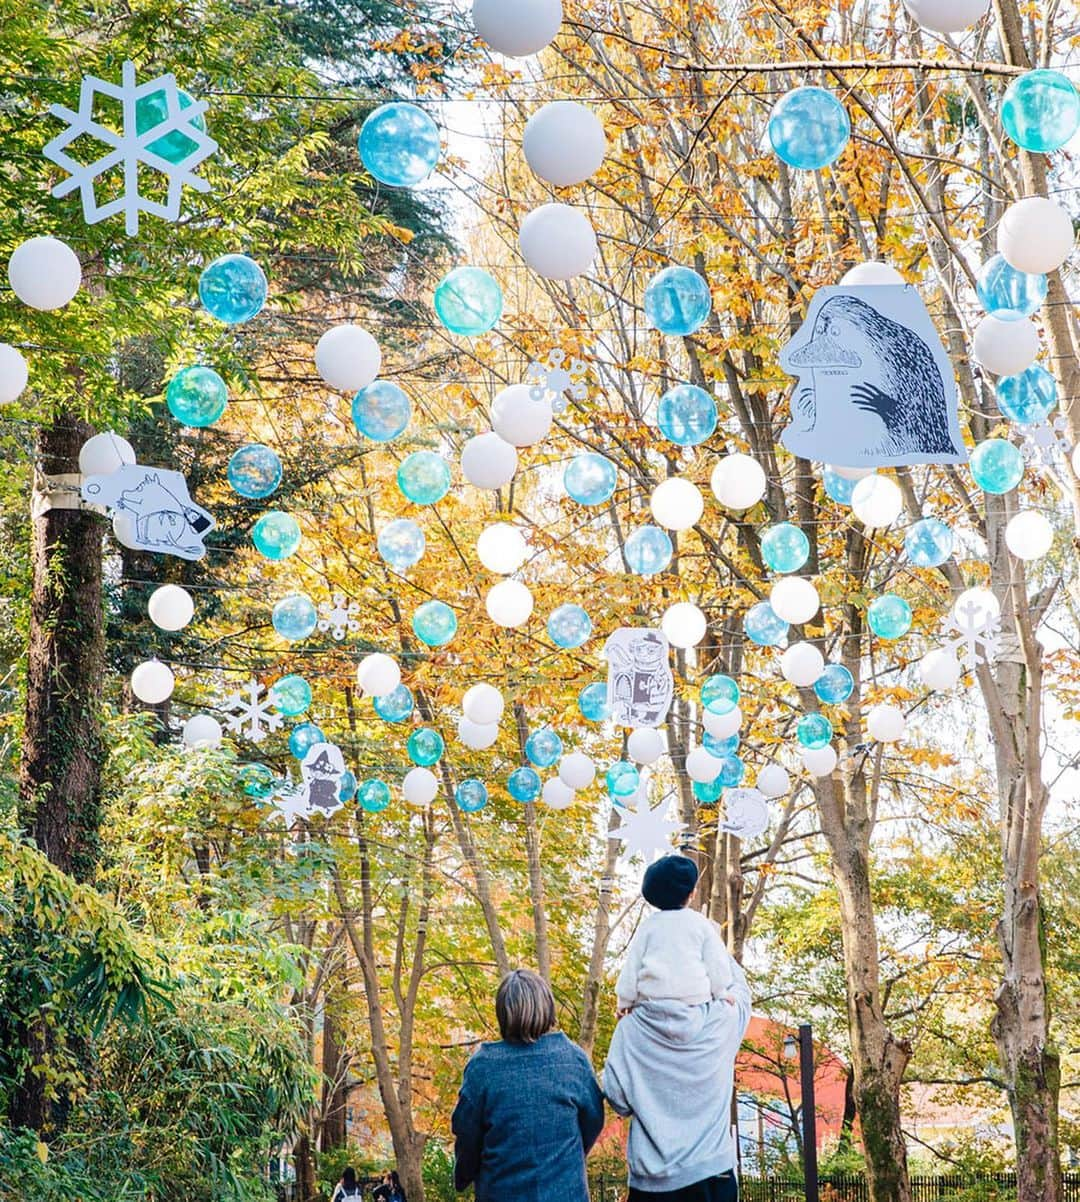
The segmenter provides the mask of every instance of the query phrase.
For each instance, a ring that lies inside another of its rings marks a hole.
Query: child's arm
[[[705,919],[706,930],[704,938],[703,957],[713,998],[719,998],[727,995],[733,983],[730,954],[724,944],[717,926],[709,920]]]
[[[618,1008],[620,1012],[629,1011],[638,999],[637,984],[647,940],[647,920],[639,929],[632,940],[616,985]]]

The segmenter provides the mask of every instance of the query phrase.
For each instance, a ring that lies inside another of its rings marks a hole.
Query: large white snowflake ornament
[[[268,733],[279,729],[283,723],[283,716],[275,712],[275,701],[272,691],[265,689],[256,679],[250,679],[243,688],[225,699],[221,708],[225,714],[228,728],[235,733],[244,734],[252,742],[261,742]]]
[[[568,361],[567,353],[560,348],[553,348],[544,359],[530,363],[525,374],[525,383],[530,385],[530,396],[535,402],[550,398],[553,412],[560,413],[566,409],[569,399],[583,401],[587,395],[587,385],[585,381],[587,366],[584,361],[575,358]]]
[[[1001,635],[1000,616],[997,611],[970,602],[955,609],[949,619],[946,631],[946,648],[958,653],[968,671],[974,671],[979,663],[992,664],[998,656],[1001,648]]]
[[[668,798],[652,809],[645,800],[637,809],[623,809],[623,825],[611,832],[610,837],[619,839],[624,843],[621,859],[628,859],[639,853],[649,862],[672,852],[671,836],[686,830],[686,824],[669,816],[671,802]]]
[[[78,112],[57,103],[49,111],[67,124],[67,128],[44,147],[42,154],[70,174],[52,189],[52,195],[62,198],[78,188],[86,223],[91,225],[123,212],[128,236],[138,234],[140,211],[174,222],[179,217],[182,190],[185,183],[200,192],[209,191],[209,183],[193,173],[196,167],[217,149],[217,143],[205,133],[202,120],[207,104],[182,95],[171,72],[141,84],[137,84],[134,63],[124,62],[120,86],[89,75],[82,79]],[[85,165],[71,156],[66,149],[83,136],[106,146],[106,152]],[[158,174],[167,181],[166,199],[162,202],[140,192],[140,170]],[[100,203],[97,197],[98,180],[116,168],[122,169],[122,182],[118,195]],[[120,101],[120,129],[114,129],[100,120],[102,101]]]
[[[360,608],[356,601],[349,602],[343,594],[334,594],[330,602],[320,602],[319,611],[321,616],[318,622],[318,629],[323,632],[330,631],[334,639],[339,641],[344,639],[346,633],[357,633],[361,627],[358,618]]]

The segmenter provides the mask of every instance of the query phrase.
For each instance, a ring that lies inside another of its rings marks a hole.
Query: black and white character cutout
[[[216,526],[212,515],[191,500],[185,478],[177,471],[136,464],[126,464],[109,474],[88,476],[82,481],[81,494],[85,500],[104,506],[112,512],[117,535],[124,544],[135,549],[172,555],[189,560],[201,559],[205,554],[204,537]]]
[[[607,696],[611,719],[616,725],[632,727],[656,727],[665,720],[672,699],[674,683],[669,663],[669,644],[663,632],[653,629],[619,628],[605,642],[605,652],[608,662],[608,691]]]
[[[966,458],[958,423],[956,386],[949,360],[918,292],[906,285],[830,286],[816,292],[803,324],[778,357],[782,368],[799,379],[791,403],[791,421],[781,436],[782,445],[800,457],[842,467],[866,467],[933,462],[963,462]]]

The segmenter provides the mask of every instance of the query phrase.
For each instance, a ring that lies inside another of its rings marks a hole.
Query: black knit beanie
[[[672,854],[663,857],[652,864],[645,872],[642,884],[642,895],[649,904],[661,910],[678,910],[685,905],[698,880],[698,869],[693,860],[683,855]]]

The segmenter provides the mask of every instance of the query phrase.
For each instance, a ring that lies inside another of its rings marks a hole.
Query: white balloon
[[[435,774],[427,767],[414,767],[405,776],[402,783],[402,790],[404,799],[408,804],[421,807],[429,805],[436,797],[439,787],[439,781]]]
[[[570,280],[588,270],[597,254],[596,236],[588,217],[582,210],[560,203],[548,203],[534,209],[523,219],[519,232],[519,248],[526,263],[539,275],[545,278],[560,281]]]
[[[373,336],[363,327],[346,323],[331,328],[323,333],[315,346],[315,366],[320,376],[330,387],[344,391],[357,391],[372,383],[378,375],[382,363],[381,349]]]
[[[824,658],[819,649],[809,642],[796,642],[788,647],[781,657],[781,672],[786,680],[798,687],[811,687],[824,672]]]
[[[716,779],[724,767],[723,761],[709,752],[703,745],[691,750],[686,759],[686,771],[691,780],[701,783],[709,783]]]
[[[493,572],[503,575],[509,575],[521,567],[528,555],[528,545],[521,531],[506,523],[497,523],[486,527],[477,539],[476,548],[478,556],[484,567]]]
[[[111,474],[124,465],[130,465],[136,462],[135,452],[128,441],[114,432],[108,431],[91,436],[80,448],[78,459],[80,473],[85,476]]]
[[[921,27],[939,33],[958,33],[972,26],[984,16],[988,9],[990,0],[903,0],[906,9]]]
[[[461,452],[461,466],[465,478],[476,487],[488,490],[495,490],[508,484],[517,470],[518,458],[516,449],[492,431],[472,437],[466,442]]]
[[[806,749],[802,751],[801,756],[804,766],[811,775],[817,777],[822,777],[830,775],[836,767],[838,760],[837,751],[829,745],[819,749]]]
[[[699,607],[689,602],[677,602],[668,607],[661,619],[661,629],[671,645],[678,648],[687,649],[700,643],[707,633],[707,618]]]
[[[491,409],[491,421],[494,432],[506,442],[515,447],[524,447],[534,445],[546,437],[550,430],[553,418],[551,403],[545,396],[538,400],[532,398],[530,386],[518,383],[501,390],[494,399]]]
[[[527,586],[515,580],[505,580],[499,582],[490,589],[485,600],[485,606],[490,619],[500,626],[508,628],[520,627],[527,622],[533,610],[534,602],[533,596]]]
[[[898,707],[889,703],[882,703],[871,707],[866,716],[866,731],[872,739],[887,743],[897,742],[904,736],[906,721],[903,711]]]
[[[841,285],[861,286],[902,285],[906,282],[903,277],[895,268],[888,264],[877,260],[872,260],[860,263],[850,269],[840,280]]]
[[[711,736],[718,739],[726,739],[737,733],[742,725],[743,715],[740,707],[737,706],[726,714],[716,714],[706,710],[701,710],[701,718],[704,729]]]
[[[219,745],[222,739],[223,732],[220,723],[209,714],[201,713],[192,716],[184,724],[182,731],[182,741],[188,748],[207,747],[215,747]]]
[[[376,698],[384,696],[394,691],[401,682],[401,674],[399,666],[392,657],[383,653],[373,653],[364,657],[358,664],[357,673],[358,686],[366,695]]]
[[[112,518],[112,527],[114,535],[121,545],[130,549],[141,549],[137,539],[136,525],[132,515],[122,510],[116,510]]]
[[[855,516],[868,528],[883,528],[888,526],[900,516],[903,508],[903,499],[901,491],[897,484],[890,478],[876,475],[870,475],[858,481],[852,491],[851,504]]]
[[[1047,197],[1033,196],[1016,201],[1006,209],[998,225],[997,236],[997,248],[1009,264],[1020,271],[1037,274],[1046,274],[1059,268],[1072,251],[1075,237],[1071,218],[1067,210]]]
[[[131,688],[135,697],[147,704],[154,705],[162,703],[170,697],[175,686],[175,678],[168,666],[157,660],[148,660],[136,666],[131,675]]]
[[[773,798],[782,796],[789,792],[791,784],[789,775],[784,768],[776,764],[769,764],[759,770],[756,781],[756,788],[768,798]]]
[[[952,651],[942,648],[935,648],[924,655],[919,664],[919,674],[922,681],[928,688],[938,691],[947,691],[953,688],[959,680],[962,672],[960,663]]]
[[[491,684],[480,683],[469,688],[465,693],[462,700],[462,708],[465,716],[473,722],[482,725],[497,723],[503,715],[505,704],[501,692]]]
[[[544,804],[554,810],[563,810],[568,808],[573,804],[575,797],[574,791],[558,777],[551,777],[544,783],[542,791],[542,799]]]
[[[0,404],[9,404],[20,396],[27,386],[29,377],[28,365],[19,350],[7,343],[0,343]]]
[[[950,613],[952,621],[962,617],[966,624],[969,619],[976,624],[984,623],[988,617],[999,617],[1001,612],[1001,605],[994,593],[988,589],[976,586],[962,591],[954,601]]]
[[[576,791],[589,787],[594,781],[596,773],[595,765],[591,758],[583,752],[577,751],[566,754],[561,758],[558,771],[559,779],[570,789]]]
[[[563,17],[561,0],[474,0],[472,10],[473,23],[478,34],[494,50],[509,57],[523,57],[539,52],[551,42],[558,32]]]
[[[666,749],[666,743],[663,735],[656,728],[643,727],[632,730],[627,742],[627,752],[630,758],[639,764],[650,764],[656,762]]]
[[[523,134],[523,150],[529,166],[537,176],[556,187],[566,187],[584,182],[600,168],[607,150],[606,138],[602,122],[590,108],[573,101],[564,100],[549,102],[535,112],[526,123]]]
[[[460,741],[467,747],[474,750],[484,750],[490,748],[497,739],[499,731],[498,723],[481,724],[472,721],[466,717],[462,717],[458,722],[457,730]]]
[[[654,488],[650,500],[650,509],[658,525],[670,530],[681,531],[692,528],[701,518],[704,508],[704,500],[700,491],[692,482],[679,477],[671,477],[664,480]]]
[[[1033,363],[1039,351],[1038,329],[1030,319],[1004,321],[992,315],[985,315],[975,328],[972,344],[972,352],[976,361],[990,373],[1001,376],[1019,374]]]
[[[1053,540],[1053,529],[1047,518],[1037,511],[1023,511],[1014,515],[1006,525],[1005,538],[1009,551],[1021,560],[1031,560],[1043,556],[1050,550]]]
[[[8,265],[8,278],[14,293],[24,303],[35,309],[47,311],[61,308],[70,302],[79,290],[82,276],[80,262],[74,251],[65,242],[50,236],[40,236],[29,239],[18,246],[11,256]]]
[[[177,631],[184,628],[192,619],[194,612],[194,602],[190,593],[182,587],[174,584],[165,584],[155,589],[148,599],[148,614],[152,622],[162,630]]]
[[[810,621],[817,613],[820,607],[820,599],[816,587],[808,580],[802,577],[790,576],[779,580],[773,585],[769,599],[769,604],[778,617],[790,624],[800,625]]]
[[[719,502],[726,507],[737,510],[744,510],[757,503],[765,494],[767,481],[765,471],[757,461],[747,454],[735,453],[723,457],[714,468],[710,480],[711,489]]]

